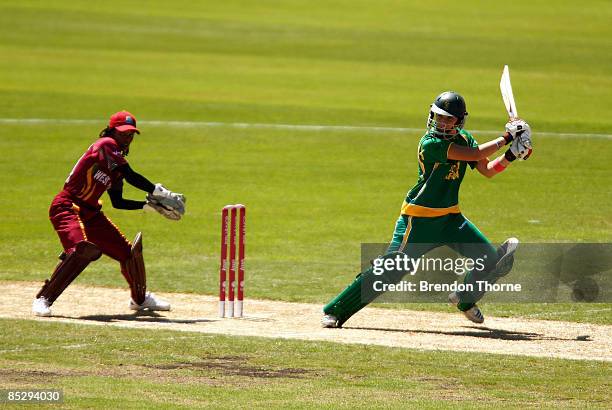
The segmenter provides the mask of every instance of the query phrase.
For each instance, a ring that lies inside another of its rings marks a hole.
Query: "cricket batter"
[[[518,241],[515,237],[507,240],[496,250],[475,225],[462,214],[458,204],[459,189],[468,165],[489,179],[502,172],[516,159],[527,159],[531,153],[530,127],[524,120],[514,120],[506,124],[506,133],[493,140],[479,145],[470,133],[464,129],[467,113],[464,99],[452,90],[439,95],[431,105],[425,134],[420,140],[417,153],[418,167],[418,182],[409,191],[402,206],[387,253],[383,258],[402,252],[410,258],[418,258],[430,250],[443,245],[450,247],[465,257],[473,259],[484,258],[487,262],[484,269],[471,271],[466,275],[464,283],[473,285],[477,290],[476,281],[487,280],[492,283],[510,271]],[[324,307],[323,327],[340,327],[353,315],[372,301],[377,295],[362,294],[362,283],[373,276],[372,267],[359,274],[349,286]],[[482,298],[485,292],[454,292],[449,295],[449,302],[454,305],[472,322],[483,323],[484,317],[475,302]],[[511,145],[504,154],[490,161],[488,157],[506,145]],[[393,277],[393,281],[399,282],[402,277]]]
[[[114,208],[130,210],[141,209],[155,210],[170,219],[177,220],[184,214],[185,196],[166,190],[161,184],[154,184],[131,168],[126,159],[134,135],[140,133],[134,116],[125,110],[112,115],[109,124],[100,134],[100,138],[90,146],[77,162],[67,179],[61,192],[54,197],[49,210],[50,220],[65,250],[60,256],[60,261],[49,279],[45,282],[33,303],[33,313],[38,316],[51,316],[50,307],[75,278],[92,262],[104,254],[118,261],[123,275],[128,283],[131,291],[130,310],[170,310],[170,304],[157,298],[151,293],[146,291],[146,276],[142,254],[141,233],[138,234],[133,244],[128,241],[118,228],[101,211],[100,197],[107,190]],[[148,194],[145,201],[136,201],[123,198],[123,180]]]

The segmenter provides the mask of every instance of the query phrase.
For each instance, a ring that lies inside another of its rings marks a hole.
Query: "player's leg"
[[[120,263],[122,274],[128,283],[131,294],[131,300],[129,306],[133,310],[140,310],[144,309],[153,310],[170,310],[170,304],[158,298],[152,293],[146,291],[146,273],[144,261],[142,253],[142,236],[139,232],[132,245],[115,224],[102,213],[101,213],[87,224],[87,233],[92,240],[99,246],[103,253],[116,260]]]
[[[324,327],[340,327],[352,316],[375,299],[380,293],[368,286],[373,280],[382,278],[374,276],[373,267],[370,267],[358,275],[354,281],[323,308],[324,314],[321,322]],[[398,251],[406,254],[411,258],[418,258],[433,247],[428,243],[429,239],[428,235],[434,230],[428,230],[426,218],[414,218],[403,215],[397,220],[392,240],[386,254],[382,258],[394,258]],[[388,283],[399,282],[405,274],[401,272],[387,272],[383,282]]]
[[[513,266],[514,262],[514,254],[519,245],[519,241],[516,237],[511,237],[502,243],[497,249],[497,255],[498,259],[495,267],[496,271],[495,272],[498,278],[500,278],[508,274],[511,270]]]
[[[135,305],[141,305],[146,300],[146,273],[142,251],[142,234],[139,232],[136,236],[131,246],[129,258],[121,263],[121,269],[124,276],[130,285],[132,300],[130,306]]]
[[[47,316],[51,314],[49,308],[53,303],[74,280],[91,262],[96,260],[101,256],[101,252],[95,244],[85,241],[80,241],[75,245],[74,250],[70,254],[62,253],[60,260],[50,279],[46,280],[43,286],[36,296],[33,308],[34,313],[40,316]]]
[[[502,276],[508,273],[512,266],[514,252],[518,244],[518,240],[511,238],[505,242],[497,249],[493,246],[483,233],[470,221],[461,214],[455,214],[445,229],[445,238],[450,246],[462,255],[475,261],[480,260],[479,267],[467,273],[464,279],[464,283],[471,286],[475,291],[455,292],[449,295],[449,300],[473,322],[482,323],[485,319],[476,304],[483,296],[485,292],[479,289],[477,281],[487,281],[493,284]]]
[[[134,276],[129,274],[126,268],[126,262],[130,259],[132,246],[128,239],[122,233],[117,226],[112,223],[101,211],[88,221],[86,232],[91,241],[97,244],[104,254],[116,260],[120,263],[122,273],[129,285],[132,292],[132,296],[142,301],[136,296],[140,293],[136,289],[146,288],[146,282],[144,277]],[[144,291],[142,297],[144,300]]]
[[[88,241],[83,224],[78,213],[78,209],[67,206],[51,207],[50,214],[50,219],[64,247],[64,251],[60,256],[60,261],[49,279],[44,284],[33,303],[33,313],[39,316],[47,316],[51,315],[50,306],[86,267],[90,263],[98,259],[101,255],[100,249],[94,244]]]
[[[473,284],[477,280],[486,280],[494,284],[500,278],[509,273],[512,268],[514,260],[514,253],[518,246],[519,241],[515,238],[508,238],[500,247],[495,248],[481,231],[470,221],[462,215],[458,215],[453,225],[464,228],[455,230],[455,234],[450,234],[449,237],[453,242],[451,244],[460,254],[474,260],[481,258],[484,260],[483,269],[475,269],[466,274],[465,283],[469,283]],[[485,292],[482,292],[471,299],[467,298],[466,302],[470,302],[474,303],[481,299]]]
[[[131,288],[132,296],[129,307],[133,310],[145,310],[170,311],[170,303],[159,298],[150,292],[146,292],[146,274],[142,250],[142,235],[139,231],[132,244],[130,257],[126,262],[122,264],[122,271],[125,277],[130,277],[136,285],[134,288]]]
[[[399,282],[404,275],[402,272],[386,271],[384,275],[378,276],[374,274],[374,268],[371,266],[357,275],[354,281],[323,308],[324,314],[321,322],[324,327],[339,327],[356,313],[374,300],[380,293],[375,291],[372,285],[373,282],[380,280],[386,283],[392,283]],[[381,259],[393,259],[400,253],[396,252],[393,252],[380,256]]]

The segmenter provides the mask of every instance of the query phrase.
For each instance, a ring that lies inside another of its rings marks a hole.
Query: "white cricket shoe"
[[[51,316],[50,304],[49,304],[48,300],[44,297],[39,297],[33,301],[32,308],[33,313],[37,316],[41,316],[46,317]]]
[[[465,311],[461,311],[467,319],[475,323],[480,324],[484,323],[484,316],[476,304],[473,307]],[[456,292],[452,292],[448,297],[449,303],[453,306],[457,307],[460,301],[460,299]]]
[[[147,292],[145,296],[145,300],[141,305],[137,304],[132,300],[130,301],[129,308],[136,311],[144,310],[155,311],[170,311],[170,303],[161,299],[157,298],[153,293]]]
[[[327,314],[326,314],[321,318],[321,323],[322,327],[327,328],[340,328],[338,320],[335,316]]]

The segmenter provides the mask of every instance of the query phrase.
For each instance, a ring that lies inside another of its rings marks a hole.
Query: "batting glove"
[[[526,132],[530,134],[531,130],[529,124],[524,121],[525,120],[517,119],[508,122],[505,126],[506,132],[510,134],[510,138],[508,142],[509,142]]]
[[[504,155],[507,160],[511,162],[517,159],[526,160],[528,159],[532,152],[532,146],[530,136],[530,130],[526,129],[516,138],[512,142],[510,148],[506,151]]]

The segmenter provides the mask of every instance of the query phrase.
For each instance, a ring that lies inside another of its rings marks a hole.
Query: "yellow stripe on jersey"
[[[421,143],[418,144],[417,153],[417,158],[422,174],[425,174],[425,167],[423,162],[424,158],[422,149],[421,148]]]
[[[81,199],[86,202],[95,192],[95,184],[93,184],[92,188],[88,194],[84,197]]]
[[[453,213],[461,213],[458,204],[451,207],[443,208],[431,208],[423,206],[408,203],[404,202],[402,206],[401,213],[403,215],[407,215],[417,217],[437,217],[442,216]]]
[[[93,172],[94,166],[91,166],[87,172],[86,183],[84,187],[79,193],[77,196],[78,197],[82,199],[86,196],[90,195],[93,191],[95,187],[95,185],[93,182]]]
[[[451,142],[448,147],[446,155],[447,160],[449,159],[449,155],[450,149],[453,144],[453,142]]]

